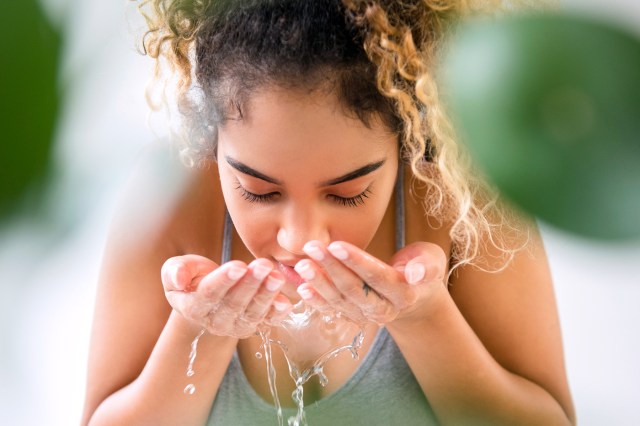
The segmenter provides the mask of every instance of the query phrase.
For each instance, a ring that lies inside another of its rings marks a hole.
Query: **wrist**
[[[234,337],[214,335],[205,330],[204,327],[187,319],[176,310],[172,310],[169,319],[169,323],[172,323],[178,333],[190,341],[193,341],[204,329],[204,333],[199,341],[201,345],[206,341],[215,341],[217,345],[225,346],[227,344],[235,347],[239,339]]]
[[[413,333],[423,331],[427,325],[437,325],[438,320],[443,318],[454,303],[445,285],[435,288],[427,289],[424,293],[409,310],[392,321],[386,324],[387,329],[392,333],[396,332],[403,333]]]

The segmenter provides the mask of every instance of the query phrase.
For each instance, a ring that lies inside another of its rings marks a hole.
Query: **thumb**
[[[216,263],[205,257],[197,255],[184,255],[169,258],[163,265],[161,271],[161,278],[166,291],[176,290],[183,291],[194,291],[201,279],[210,272],[219,267]]]
[[[400,250],[392,259],[392,265],[395,269],[404,274],[405,278],[408,283],[413,285],[434,280],[444,280],[444,277],[447,265],[447,258],[441,247],[433,243],[421,242],[417,242],[409,245]]]

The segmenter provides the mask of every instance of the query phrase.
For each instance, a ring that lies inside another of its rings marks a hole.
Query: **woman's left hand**
[[[297,262],[295,269],[306,282],[298,287],[298,292],[305,302],[321,311],[336,311],[341,312],[356,322],[373,322],[380,325],[401,320],[422,320],[428,317],[439,296],[446,292],[445,281],[447,262],[445,254],[438,245],[424,242],[410,244],[394,255],[389,265],[377,259],[366,252],[346,242],[333,242],[327,246],[317,241],[311,241],[304,246],[304,251],[310,258]]]

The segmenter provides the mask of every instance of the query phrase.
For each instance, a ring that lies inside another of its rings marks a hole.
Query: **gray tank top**
[[[333,426],[361,424],[380,426],[398,425],[409,426],[415,425],[425,426],[438,424],[434,414],[421,388],[392,337],[383,326],[379,331],[369,351],[351,378],[332,394],[305,407],[306,418],[309,426]],[[207,424],[211,426],[272,426],[278,424],[276,410],[272,401],[267,402],[259,396],[250,384],[235,353],[226,372],[215,399]],[[397,250],[405,245],[404,236],[404,196],[401,167],[395,185],[395,245]],[[228,213],[225,218],[222,263],[230,260],[232,223]],[[296,408],[283,408],[283,419],[295,416]]]

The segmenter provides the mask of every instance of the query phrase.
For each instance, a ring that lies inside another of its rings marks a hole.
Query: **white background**
[[[135,52],[133,31],[139,23],[128,0],[47,0],[46,6],[54,20],[65,29],[66,43],[61,81],[66,97],[57,137],[56,152],[57,171],[49,199],[49,216],[44,222],[22,217],[0,230],[0,425],[72,425],[78,423],[83,399],[87,351],[96,280],[103,243],[116,198],[140,150],[156,139],[146,126],[147,110],[142,90],[151,72],[151,61]],[[640,369],[638,365],[640,358],[640,277],[640,243],[603,244],[568,235],[543,225],[543,232],[554,276],[563,331],[569,379],[581,425],[640,425]],[[631,28],[640,27],[640,4],[634,0],[564,0],[569,7],[612,18]]]

